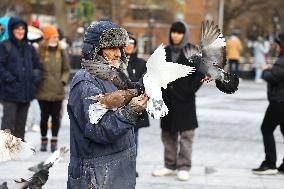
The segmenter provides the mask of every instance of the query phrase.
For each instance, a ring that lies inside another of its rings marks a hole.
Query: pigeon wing
[[[161,44],[154,52],[150,57],[148,60],[146,64],[147,70],[146,76],[152,78],[151,80],[152,80],[160,85],[160,87],[167,88],[167,84],[174,81],[179,78],[184,77],[191,73],[195,71],[196,70],[192,67],[166,61],[166,55],[165,50],[163,44]]]
[[[204,23],[205,22],[202,23],[201,40],[201,45],[203,63],[208,65],[208,67],[212,66],[216,66],[222,69],[226,64],[226,53],[225,44],[226,46],[225,39],[217,25],[215,25],[213,21],[211,22],[207,21]]]

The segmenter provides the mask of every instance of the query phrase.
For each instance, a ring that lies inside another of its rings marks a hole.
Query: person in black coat
[[[36,51],[33,46],[28,43],[27,34],[28,30],[26,22],[17,17],[12,17],[9,22],[8,29],[9,35],[9,39],[0,43],[0,77],[2,89],[2,95],[3,113],[1,129],[10,129],[12,134],[24,140],[25,126],[30,101],[34,98],[36,91],[39,86],[42,79],[42,68],[37,55]]]
[[[146,61],[141,58],[140,59],[137,55],[137,51],[136,46],[137,48],[137,42],[135,38],[131,36],[129,38],[129,45],[124,48],[128,61],[127,72],[128,76],[132,82],[137,82],[142,79],[143,75],[146,71]],[[137,154],[138,152],[138,130],[143,127],[149,127],[149,119],[148,114],[146,110],[144,110],[139,117],[139,121],[135,124],[134,129],[136,147]],[[136,173],[136,176],[138,176],[138,173]]]
[[[265,159],[258,168],[252,169],[253,173],[263,175],[270,175],[277,174],[278,171],[284,173],[284,157],[281,165],[280,165],[277,170],[276,166],[277,158],[275,142],[274,136],[273,134],[277,126],[280,125],[280,131],[284,137],[284,119],[283,115],[284,109],[284,32],[283,32],[277,36],[275,40],[277,44],[279,52],[279,56],[277,60],[273,66],[270,64],[264,64],[262,67],[263,70],[262,77],[268,84],[268,90],[267,92],[268,96],[269,104],[264,117],[261,127],[261,131],[263,139],[265,154]]]
[[[165,149],[164,154],[165,168],[154,170],[152,174],[154,176],[165,176],[173,174],[178,170],[178,179],[183,181],[189,179],[189,171],[191,167],[192,145],[193,141],[194,131],[198,126],[195,102],[195,94],[200,87],[202,83],[201,81],[204,75],[197,71],[196,72],[186,77],[180,78],[173,82],[167,85],[167,89],[163,90],[163,99],[169,110],[169,114],[161,119],[162,139]],[[187,46],[194,52],[197,48],[188,42],[189,33],[186,25],[182,22],[179,21],[172,24],[170,31],[169,41],[169,45],[165,47],[166,53],[166,61],[177,63],[189,66],[195,66],[187,60],[183,53],[182,49]]]

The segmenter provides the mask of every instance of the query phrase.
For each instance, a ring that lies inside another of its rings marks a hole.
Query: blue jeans
[[[230,73],[234,74],[239,76],[239,68],[238,70],[239,65],[239,61],[237,60],[232,60],[234,59],[230,60],[229,61],[229,67]]]

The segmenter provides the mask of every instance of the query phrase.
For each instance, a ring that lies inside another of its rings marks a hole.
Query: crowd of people
[[[47,25],[42,28],[42,32],[37,39],[33,38],[28,38],[32,35],[28,35],[29,26],[21,17],[5,17],[4,22],[1,22],[4,29],[3,33],[5,36],[0,44],[0,62],[1,94],[1,102],[3,106],[3,113],[1,129],[9,129],[13,135],[25,141],[25,131],[28,113],[31,104],[37,103],[32,99],[36,99],[40,107],[40,129],[42,138],[40,151],[47,151],[47,145],[48,141],[47,137],[48,123],[49,117],[51,117],[51,128],[52,132],[51,145],[51,153],[57,149],[57,139],[60,123],[62,101],[65,97],[64,87],[68,82],[70,69],[69,62],[69,58],[65,49],[61,44],[59,40],[59,29],[52,25]],[[34,104],[33,107],[34,115],[38,110]],[[34,26],[39,27],[38,22],[34,22]]]
[[[104,20],[91,24],[84,34],[84,28],[77,29],[80,39],[74,45],[74,52],[77,56],[75,61],[80,61],[82,68],[76,73],[71,82],[67,108],[70,121],[70,161],[68,169],[68,188],[119,188],[135,188],[137,174],[136,169],[136,163],[139,129],[150,125],[148,115],[145,109],[149,98],[143,92],[142,78],[146,71],[146,61],[137,57],[137,39],[123,28],[108,20]],[[32,102],[38,102],[40,109],[40,151],[47,152],[50,140],[50,151],[55,152],[58,147],[58,135],[60,128],[62,113],[62,103],[66,96],[64,88],[69,83],[70,61],[65,45],[60,42],[60,30],[54,26],[49,24],[41,28],[42,38],[32,41],[28,39],[28,24],[22,19],[18,17],[12,17],[1,27],[0,60],[0,74],[1,102],[3,106],[3,113],[1,129],[8,129],[17,137],[25,141],[25,129],[29,107]],[[163,99],[169,110],[168,114],[161,119],[161,140],[164,146],[164,167],[153,171],[152,175],[156,177],[175,175],[181,181],[187,181],[192,164],[192,149],[195,130],[198,126],[195,101],[195,94],[202,85],[202,81],[206,76],[197,70],[192,74],[170,83],[162,92]],[[277,168],[275,143],[273,133],[276,127],[280,125],[281,131],[284,136],[284,121],[281,115],[284,105],[284,58],[284,33],[280,33],[275,40],[279,51],[279,57],[274,65],[267,64],[267,54],[269,50],[269,46],[260,36],[254,44],[254,63],[256,71],[255,81],[259,82],[261,78],[268,83],[268,94],[269,104],[261,128],[265,150],[265,158],[260,167],[252,170],[255,174],[275,174],[279,171],[284,172],[284,162]],[[167,61],[190,66],[197,66],[188,60],[183,53],[184,48],[190,49],[193,54],[197,51],[197,47],[189,42],[189,30],[185,22],[177,21],[170,26],[168,44],[165,49]],[[109,111],[100,118],[97,124],[90,123],[90,107],[93,101],[88,97],[122,90],[135,89],[140,92],[122,107]],[[238,68],[243,45],[234,32],[227,40],[227,49],[229,68],[230,72],[240,76]],[[47,139],[49,127],[51,131],[51,139]]]

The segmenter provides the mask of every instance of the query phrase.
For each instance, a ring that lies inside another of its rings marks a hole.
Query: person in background
[[[127,71],[127,73],[129,77],[132,82],[138,82],[141,78],[142,80],[143,75],[146,71],[146,61],[140,58],[138,58],[137,48],[137,42],[135,38],[131,36],[129,38],[129,43],[124,49],[126,56],[128,60]],[[138,134],[139,129],[145,127],[149,127],[149,119],[148,114],[146,110],[145,109],[139,117],[139,121],[135,124],[134,128],[135,140],[137,155],[138,153]],[[136,171],[136,177],[138,177],[138,173]]]
[[[238,36],[235,32],[233,32],[230,37],[226,40],[226,47],[228,63],[229,65],[229,69],[230,73],[234,74],[239,76],[239,63],[242,50],[243,49],[241,41]]]
[[[268,53],[270,48],[265,43],[265,41],[263,37],[262,36],[258,36],[257,41],[255,41],[253,47],[254,51],[254,58],[255,76],[255,82],[259,83],[264,81],[261,79],[262,71],[262,65],[266,64],[267,62],[267,61],[266,57]]]
[[[9,39],[0,43],[0,76],[2,88],[2,95],[3,113],[1,129],[10,129],[12,134],[24,140],[25,136],[25,127],[30,101],[33,99],[42,79],[42,68],[37,55],[36,51],[33,46],[28,43],[27,36],[27,23],[19,17],[10,18],[8,29],[9,33]]]
[[[268,98],[269,104],[264,117],[261,127],[261,131],[263,139],[265,158],[264,160],[258,168],[252,169],[252,172],[259,175],[273,175],[279,172],[284,173],[284,157],[281,164],[277,169],[276,165],[277,161],[277,157],[275,139],[273,134],[278,125],[280,126],[280,130],[284,138],[284,118],[283,114],[284,110],[284,31],[277,36],[275,41],[278,47],[279,55],[274,65],[270,64],[263,64],[262,67],[263,70],[262,77],[267,83],[268,91]]]
[[[4,16],[0,18],[0,42],[9,39],[8,25],[9,23],[10,17],[6,16]]]
[[[163,90],[163,99],[170,112],[161,119],[162,136],[162,140],[164,147],[164,167],[153,171],[152,176],[162,176],[175,175],[177,169],[177,178],[181,181],[187,181],[189,178],[189,171],[192,165],[192,150],[194,134],[195,130],[198,126],[195,101],[195,94],[202,84],[201,80],[205,77],[204,75],[197,71],[186,77],[180,78],[173,82],[167,85],[167,89]],[[166,53],[166,61],[195,67],[193,63],[189,62],[183,53],[183,48],[190,48],[193,54],[197,52],[197,47],[189,43],[189,31],[184,22],[178,21],[171,25],[169,37],[169,45],[165,47]]]
[[[62,107],[62,102],[65,97],[64,87],[68,82],[70,69],[69,64],[67,53],[59,44],[59,35],[55,26],[48,25],[43,28],[44,37],[44,41],[40,44],[39,51],[39,55],[43,69],[43,73],[44,79],[37,92],[36,97],[39,103],[41,114],[40,128],[41,132],[41,146],[40,151],[47,151],[48,137],[47,139],[48,123],[49,117],[51,116],[52,125],[51,132],[52,130],[51,147],[51,152],[57,151],[58,137],[57,139],[60,126],[60,114]]]

